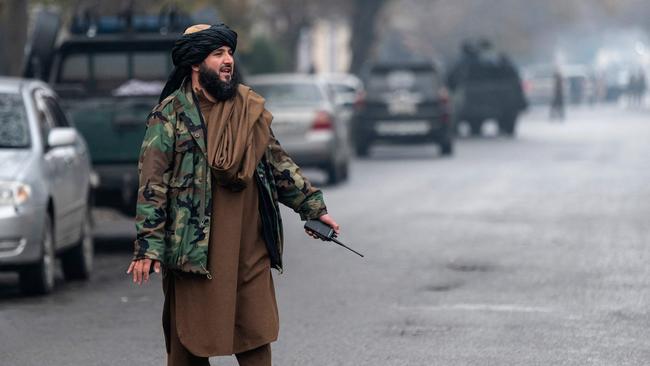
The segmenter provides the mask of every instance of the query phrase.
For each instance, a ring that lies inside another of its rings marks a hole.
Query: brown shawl
[[[218,128],[208,128],[207,143],[208,148],[207,157],[217,184],[228,188],[234,191],[242,191],[252,179],[258,161],[255,152],[254,146],[267,145],[270,138],[270,125],[272,118],[271,114],[264,107],[265,99],[246,86],[239,85],[237,94],[233,99],[223,102],[211,103],[204,96],[199,95],[201,102],[201,111],[207,124]]]

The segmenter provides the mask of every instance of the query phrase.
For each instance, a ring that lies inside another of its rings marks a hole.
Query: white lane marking
[[[504,312],[537,313],[552,313],[556,311],[550,308],[538,307],[513,304],[473,304],[462,303],[458,304],[434,305],[403,306],[401,305],[396,306],[401,310],[432,311],[459,310],[468,311],[481,311]]]

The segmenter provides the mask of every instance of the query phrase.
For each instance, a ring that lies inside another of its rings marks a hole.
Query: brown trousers
[[[170,351],[167,355],[167,366],[210,366],[209,358],[196,356],[189,352],[182,344],[176,332],[174,317],[170,318]],[[270,343],[258,348],[240,353],[236,354],[237,361],[240,366],[272,366],[271,350]]]
[[[210,366],[208,357],[202,357],[194,355],[184,347],[178,336],[176,327],[175,316],[170,316],[168,306],[165,306],[163,313],[163,326],[168,333],[167,342],[167,366]],[[235,354],[240,366],[272,366],[271,348],[269,343],[258,348]],[[175,297],[173,293],[168,299],[173,302]]]

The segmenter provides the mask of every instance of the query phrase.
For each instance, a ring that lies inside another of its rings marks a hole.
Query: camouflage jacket
[[[208,246],[212,208],[212,178],[206,155],[205,126],[194,95],[188,82],[154,108],[147,120],[147,127],[140,153],[138,168],[139,174],[139,186],[135,221],[137,234],[135,242],[134,259],[147,258],[160,261],[168,269],[199,274],[212,278],[207,268]],[[272,136],[265,154],[257,166],[254,176],[259,188],[259,204],[264,236],[272,266],[281,271],[282,267],[283,232],[278,202],[285,204],[299,214],[303,220],[317,218],[327,213],[321,191],[313,187],[282,148],[276,139]]]

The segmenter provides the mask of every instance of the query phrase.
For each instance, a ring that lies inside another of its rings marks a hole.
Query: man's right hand
[[[142,285],[143,279],[145,283],[149,281],[149,274],[151,267],[152,261],[155,274],[156,273],[160,273],[160,262],[155,260],[147,259],[138,259],[132,261],[126,273],[128,274],[133,273],[133,282]]]

